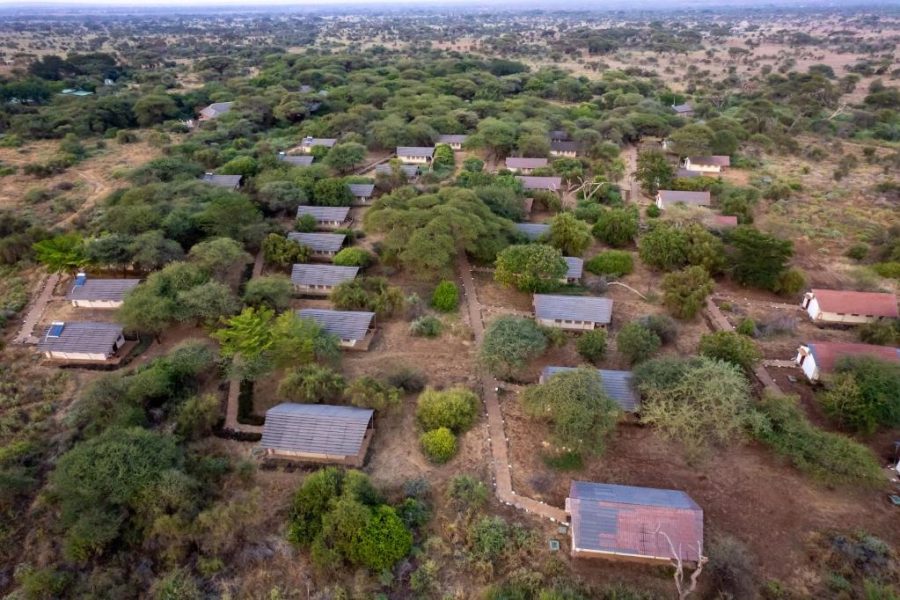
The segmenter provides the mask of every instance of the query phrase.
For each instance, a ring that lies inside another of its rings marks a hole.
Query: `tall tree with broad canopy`
[[[770,290],[777,290],[781,273],[787,269],[789,259],[793,256],[793,245],[791,241],[765,234],[750,226],[742,225],[731,231],[727,238],[732,250],[730,257],[732,275],[740,284]]]
[[[658,150],[648,150],[638,154],[635,176],[640,183],[642,189],[647,195],[655,196],[659,189],[666,189],[670,187],[674,179],[675,171],[668,161],[665,154]]]
[[[479,362],[497,377],[510,378],[526,366],[528,361],[540,355],[546,350],[548,341],[546,336],[539,326],[531,319],[511,316],[502,316],[490,323],[485,332],[482,345],[479,351]]]
[[[578,219],[571,213],[566,212],[558,214],[550,220],[548,238],[549,244],[557,248],[565,255],[578,257],[582,255],[590,244],[592,239],[590,226],[585,222]]]
[[[544,244],[524,244],[509,246],[498,255],[495,267],[494,278],[498,282],[525,292],[546,292],[557,288],[565,277],[568,267],[559,250]]]

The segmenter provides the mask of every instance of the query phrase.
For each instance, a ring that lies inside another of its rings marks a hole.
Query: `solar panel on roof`
[[[53,322],[48,332],[47,337],[50,338],[59,338],[63,331],[65,327],[65,323],[59,322]]]

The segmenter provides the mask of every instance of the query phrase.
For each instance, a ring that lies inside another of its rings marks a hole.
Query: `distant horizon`
[[[361,8],[376,9],[383,7],[411,6],[422,9],[458,8],[462,7],[477,8],[486,11],[523,10],[545,10],[551,12],[562,12],[576,10],[592,13],[651,10],[656,11],[752,9],[762,10],[783,8],[821,10],[870,7],[875,8],[895,7],[900,9],[900,0],[834,0],[823,2],[808,0],[613,0],[600,5],[593,5],[583,0],[501,0],[485,7],[483,0],[268,0],[261,4],[249,4],[244,0],[190,0],[186,2],[177,0],[29,0],[25,2],[0,0],[0,8],[5,11],[16,10],[27,12],[31,10],[76,9],[81,10],[118,8],[135,10],[178,7],[182,11],[194,9],[241,8],[250,13],[278,9],[316,10],[321,9]]]

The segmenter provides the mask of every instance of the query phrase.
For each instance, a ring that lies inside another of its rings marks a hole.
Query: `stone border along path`
[[[495,493],[501,502],[563,524],[567,524],[567,518],[564,510],[524,496],[517,495],[512,488],[511,467],[508,451],[508,439],[505,434],[503,417],[497,393],[499,386],[497,380],[483,370],[481,377],[483,391],[482,395],[485,407],[488,424],[488,440],[490,444],[492,473],[494,480]],[[457,259],[457,265],[463,285],[463,292],[471,326],[477,345],[482,342],[484,331],[481,306],[477,299],[474,281],[471,274],[472,268],[462,250]]]
[[[52,299],[54,290],[60,279],[60,275],[55,273],[48,276],[43,277],[39,283],[34,287],[34,290],[41,289],[39,294],[36,298],[32,292],[31,296],[34,300],[30,304],[21,324],[20,328],[13,341],[14,343],[29,344],[37,344],[39,340],[33,335],[34,330],[44,313],[48,304]]]

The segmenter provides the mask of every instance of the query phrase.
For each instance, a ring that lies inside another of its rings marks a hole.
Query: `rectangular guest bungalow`
[[[67,296],[73,307],[84,308],[97,308],[110,309],[119,308],[123,303],[125,295],[140,283],[140,279],[89,279],[85,273],[78,273],[72,287]]]
[[[202,176],[201,180],[208,184],[227,189],[237,191],[241,185],[242,177],[241,175],[221,175],[208,172]]]
[[[316,138],[309,136],[302,139],[298,148],[302,152],[307,153],[311,153],[315,147],[324,147],[330,149],[336,144],[337,140],[333,138]]]
[[[812,289],[804,295],[801,305],[807,312],[812,320],[817,323],[856,324],[872,322],[882,318],[898,318],[898,308],[896,295],[889,293],[861,292],[820,289]]]
[[[687,568],[694,568],[702,559],[700,554],[703,542],[703,510],[683,491],[576,481],[572,481],[566,504],[566,512],[570,519],[571,555],[576,558],[595,557],[667,565],[677,556]]]
[[[565,276],[561,281],[562,283],[571,284],[577,283],[581,280],[583,273],[583,259],[576,257],[563,257],[567,265],[568,270]]]
[[[396,156],[404,163],[419,164],[429,164],[433,158],[435,147],[396,147]]]
[[[549,137],[551,142],[556,141],[566,141],[570,139],[567,131],[563,130],[553,130],[549,132]]]
[[[364,463],[366,453],[374,433],[374,410],[347,406],[283,403],[269,409],[266,413],[260,445],[266,457],[296,461],[320,463],[331,463],[360,468]]]
[[[549,232],[549,225],[542,223],[516,223],[515,228],[522,234],[531,241],[535,241],[537,240]]]
[[[358,350],[367,350],[374,335],[374,321],[375,313],[360,311],[342,311],[323,309],[302,309],[297,311],[298,317],[311,319],[317,323],[327,332],[338,337],[343,348]]]
[[[682,204],[690,206],[707,207],[711,206],[711,199],[709,191],[687,191],[665,190],[659,190],[656,197],[656,206],[662,210],[674,204]]]
[[[351,221],[349,218],[349,207],[314,206],[308,205],[299,205],[296,215],[298,219],[305,215],[310,215],[315,218],[318,226],[324,228],[336,228],[348,225]]]
[[[284,152],[280,152],[278,155],[278,160],[293,166],[307,167],[313,164],[314,160],[314,156],[304,155],[288,155]]]
[[[830,342],[816,342],[800,345],[795,361],[810,381],[815,382],[820,380],[822,376],[832,372],[839,361],[844,358],[851,357],[872,357],[891,362],[900,362],[900,348],[856,343]]]
[[[354,204],[359,205],[366,205],[371,202],[374,192],[375,187],[374,184],[358,183],[352,183],[347,185],[354,199]]]
[[[69,361],[95,363],[104,363],[113,358],[125,344],[122,326],[112,323],[90,322],[54,322],[47,329],[39,341],[37,347],[48,359],[65,362]]]
[[[684,168],[679,168],[676,172],[676,178],[695,178],[705,176],[707,174],[700,171],[695,170],[691,170]]]
[[[548,159],[544,158],[509,157],[505,159],[505,166],[507,170],[525,175],[531,174],[536,169],[548,167]]]
[[[536,294],[533,297],[533,306],[536,319],[540,325],[578,331],[604,328],[611,323],[613,300],[606,298],[583,296],[575,296]]]
[[[518,176],[517,179],[523,184],[523,189],[527,191],[532,190],[539,190],[550,191],[555,193],[561,191],[562,181],[561,177],[539,176]]]
[[[310,295],[328,295],[340,284],[355,279],[360,268],[356,266],[343,266],[319,264],[294,264],[292,268],[291,279],[295,292]]]
[[[411,180],[416,178],[419,174],[419,167],[416,165],[400,165],[399,168],[407,178]],[[387,163],[376,165],[375,170],[375,175],[392,175],[392,164]]]
[[[692,105],[688,103],[685,103],[677,105],[672,105],[672,109],[675,114],[684,117],[692,117],[694,114],[694,109]]]
[[[698,156],[685,158],[684,163],[685,170],[698,171],[706,174],[713,173],[717,174],[726,170],[730,165],[730,157],[726,155],[715,155],[711,156]]]
[[[550,146],[550,152],[551,156],[573,158],[577,157],[580,149],[579,144],[573,141],[551,141]]]
[[[602,386],[607,395],[621,407],[623,411],[633,413],[639,411],[639,397],[633,386],[633,373],[629,371],[597,369],[597,373],[600,377]],[[547,366],[542,371],[538,382],[545,383],[553,376],[559,373],[576,370],[574,368],[566,367]]]
[[[320,233],[290,232],[287,237],[293,241],[310,248],[313,258],[322,259],[331,259],[339,252],[343,245],[346,238],[345,234]]]
[[[465,135],[447,134],[449,135],[439,135],[437,142],[439,144],[444,144],[449,146],[456,151],[462,150],[462,146],[469,136]]]
[[[202,109],[199,113],[199,121],[204,121],[214,119],[229,112],[233,106],[233,102],[221,102],[217,103],[213,103]]]

